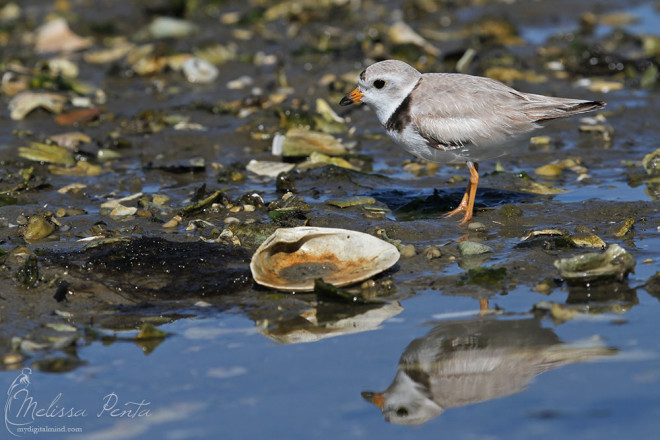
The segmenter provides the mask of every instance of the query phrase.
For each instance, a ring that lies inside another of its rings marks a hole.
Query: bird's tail
[[[619,350],[612,347],[606,346],[602,338],[598,336],[594,336],[589,338],[570,343],[565,343],[552,346],[543,352],[544,361],[550,364],[564,364],[587,361],[598,358],[617,354]]]
[[[563,118],[604,108],[606,103],[602,101],[591,101],[567,98],[551,98],[539,95],[527,94],[526,96],[529,100],[529,107],[526,113],[533,121],[540,124],[557,119]]]

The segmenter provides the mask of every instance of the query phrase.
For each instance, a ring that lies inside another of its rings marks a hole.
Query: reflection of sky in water
[[[660,16],[653,3],[647,3],[632,8],[622,9],[622,12],[628,13],[638,18],[637,22],[624,27],[626,31],[635,34],[649,34],[660,35]],[[575,22],[559,26],[541,27],[521,27],[520,30],[522,38],[533,45],[540,45],[544,43],[552,36],[568,32],[573,31],[578,27],[577,18]],[[600,37],[612,32],[612,26],[599,25],[596,30],[596,35]]]
[[[637,17],[639,21],[626,27],[630,32],[638,34],[649,34],[660,35],[660,15],[653,2],[645,4],[626,10],[626,11]]]

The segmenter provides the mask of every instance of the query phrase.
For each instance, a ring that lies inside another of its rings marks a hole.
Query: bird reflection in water
[[[500,320],[485,317],[440,323],[425,336],[411,342],[401,356],[397,373],[391,385],[383,392],[362,392],[363,398],[377,406],[387,421],[399,424],[420,424],[440,415],[444,410],[507,396],[521,392],[536,375],[564,365],[616,354],[617,350],[606,346],[600,338],[596,337],[571,343],[563,343],[551,329],[541,327],[540,321],[536,319]]]

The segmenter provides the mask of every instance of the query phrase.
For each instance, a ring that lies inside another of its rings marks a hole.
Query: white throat
[[[411,83],[404,88],[398,90],[397,96],[394,96],[390,99],[362,100],[373,110],[374,110],[380,123],[384,126],[392,115],[401,105],[417,85],[421,78],[416,81]]]

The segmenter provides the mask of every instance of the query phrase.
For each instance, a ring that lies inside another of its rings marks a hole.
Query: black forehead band
[[[365,77],[365,75],[366,69],[362,71],[359,76],[360,80],[364,81]]]

